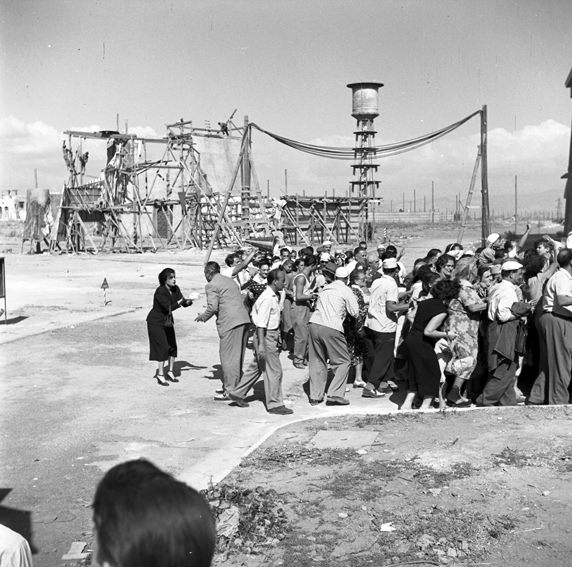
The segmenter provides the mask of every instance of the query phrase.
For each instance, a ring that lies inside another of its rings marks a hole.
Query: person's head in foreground
[[[214,517],[206,501],[198,492],[164,472],[148,461],[142,459],[122,463],[108,471],[98,485],[93,501],[94,537],[92,567],[210,567],[214,551],[216,534]]]

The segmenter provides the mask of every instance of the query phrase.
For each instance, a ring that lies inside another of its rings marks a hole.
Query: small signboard
[[[101,286],[102,287],[100,288],[105,290],[109,288],[109,285],[106,278],[105,277]]]

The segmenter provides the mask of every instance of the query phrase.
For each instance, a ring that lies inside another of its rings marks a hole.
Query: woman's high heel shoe
[[[166,380],[167,380],[174,383],[178,383],[179,381],[175,376],[173,372],[172,371],[168,371],[166,374]]]
[[[160,386],[169,386],[169,383],[166,381],[162,380],[160,375],[157,374],[156,377],[157,381]]]

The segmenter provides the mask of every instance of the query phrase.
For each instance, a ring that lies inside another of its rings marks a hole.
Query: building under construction
[[[207,123],[203,128],[183,119],[167,126],[165,137],[148,137],[114,131],[86,132],[68,130],[62,150],[68,174],[58,207],[52,198],[51,209],[56,211],[49,230],[50,250],[142,252],[146,250],[184,250],[190,248],[209,248],[241,246],[245,240],[269,237],[279,230],[290,245],[311,245],[325,240],[348,245],[361,240],[371,240],[375,229],[375,219],[370,216],[370,202],[378,200],[377,160],[425,145],[455,130],[476,115],[486,116],[486,107],[451,125],[415,139],[383,146],[375,146],[374,120],[378,115],[378,93],[381,83],[364,82],[348,84],[352,91],[352,116],[356,119],[355,146],[351,148],[322,147],[295,141],[266,131],[246,119],[239,127],[230,119],[213,128]],[[290,147],[320,157],[352,161],[353,178],[346,197],[294,195],[273,199],[261,194],[251,149],[251,135],[255,129]],[[486,119],[481,121],[482,137],[481,141],[483,190],[483,239],[488,233],[488,192],[486,182]]]

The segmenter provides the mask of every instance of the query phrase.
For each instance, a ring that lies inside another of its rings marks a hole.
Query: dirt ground
[[[310,407],[301,385],[308,378],[305,371],[295,369],[283,354],[285,401],[294,411],[293,416],[271,416],[265,412],[258,389],[251,398],[251,407],[243,410],[214,402],[212,396],[221,379],[215,323],[196,324],[193,317],[204,309],[203,252],[89,255],[19,255],[20,239],[0,230],[0,256],[5,256],[7,292],[8,324],[0,320],[0,521],[15,528],[32,542],[36,567],[74,566],[77,562],[62,560],[73,542],[85,542],[89,551],[92,539],[90,505],[96,483],[110,466],[131,458],[145,457],[198,489],[220,481],[238,466],[245,452],[266,437],[274,444],[276,428],[303,419],[317,419],[315,427],[326,427],[344,414],[354,415],[396,413],[395,399],[363,400],[355,390],[347,394],[351,404],[345,408]],[[175,268],[183,293],[200,292],[201,297],[192,307],[175,313],[179,352],[176,368],[181,382],[168,388],[159,388],[153,380],[155,367],[148,360],[145,316],[150,308],[158,272],[167,265]],[[389,233],[394,241],[406,244],[405,264],[409,267],[431,247],[442,247],[456,239],[456,227],[397,228]],[[547,443],[556,435],[555,424],[569,429],[569,422],[545,418],[540,408],[534,434]],[[451,425],[437,414],[423,417],[434,429],[435,444],[448,442]],[[553,495],[539,499],[543,506],[558,515],[559,505],[552,488],[536,483]],[[259,480],[245,479],[263,487],[278,486],[267,481],[271,469],[261,468]],[[506,429],[499,437],[499,453],[510,444],[514,431]],[[407,439],[395,430],[395,444],[407,451]],[[538,535],[562,555],[564,547]],[[106,305],[101,285],[105,277],[109,284]],[[469,462],[476,468],[481,458],[477,451]],[[478,230],[474,227],[465,240],[478,239]],[[224,252],[218,250],[213,259],[223,262]],[[282,560],[292,562],[294,555],[286,552]],[[302,554],[291,565],[306,562]],[[292,470],[289,465],[279,467],[285,474]],[[409,505],[402,513],[416,514]],[[315,529],[308,519],[308,535]],[[324,556],[319,547],[313,558]],[[348,488],[358,482],[347,478]],[[342,496],[334,491],[331,502]],[[281,542],[274,550],[285,552]],[[285,480],[281,493],[291,484]],[[395,551],[391,557],[405,556]],[[453,447],[471,444],[458,442]]]
[[[218,556],[218,564],[233,566],[279,565],[290,566],[345,564],[353,566],[382,565],[485,565],[554,567],[572,565],[572,552],[570,515],[572,503],[572,408],[521,408],[361,417],[346,417],[303,422],[283,428],[247,459],[224,482],[236,491],[256,490],[260,485],[285,512],[260,514],[262,526],[273,535],[271,539],[245,521],[229,539],[221,538],[221,550],[231,550]],[[338,433],[341,445],[364,431],[378,433],[372,443],[359,443],[353,449],[315,448],[311,440],[320,432]],[[228,508],[211,495],[213,505],[219,516]],[[273,532],[269,523],[281,518]]]

